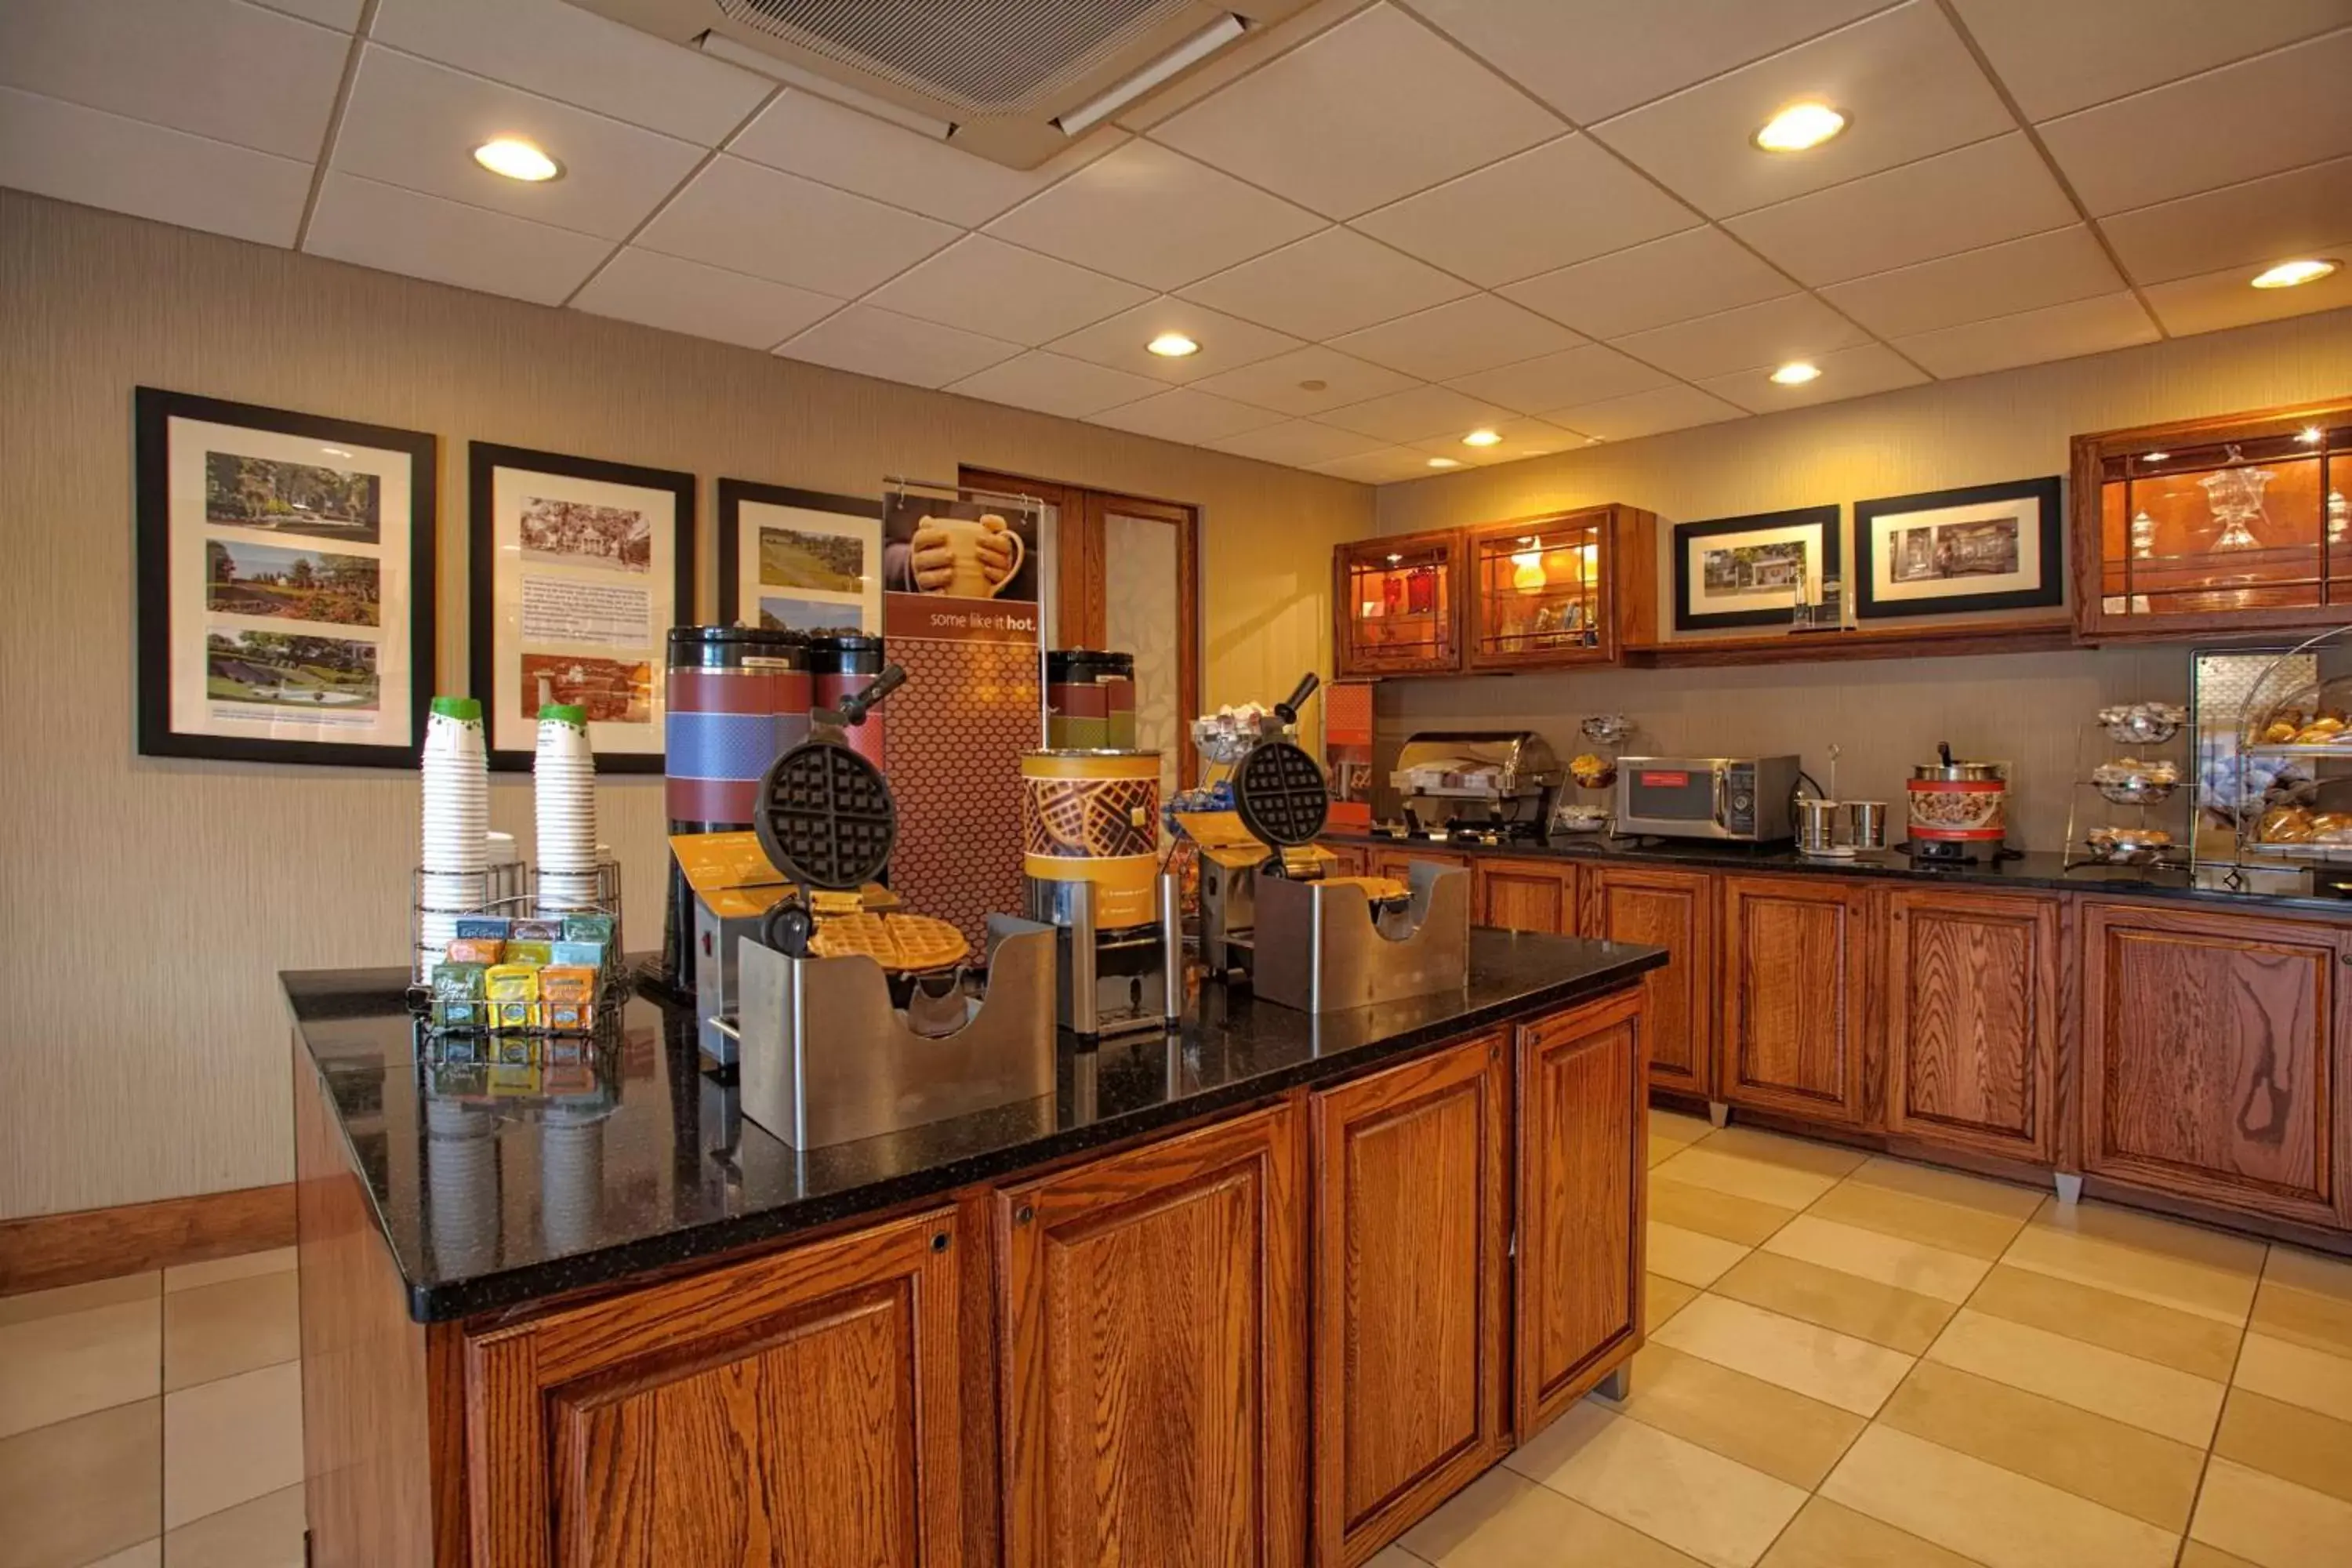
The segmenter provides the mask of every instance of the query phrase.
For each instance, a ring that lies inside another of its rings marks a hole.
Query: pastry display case
[[[1463,535],[1452,530],[1358,541],[1340,545],[1335,552],[1336,664],[1339,678],[1456,672],[1463,668]]]
[[[2239,715],[2235,762],[2239,775],[2229,797],[2234,805],[2240,863],[2251,866],[2352,862],[2352,648],[2351,627],[2338,627],[2273,658],[2252,682]]]
[[[1466,663],[1471,669],[1525,668],[1615,661],[1618,651],[1612,612],[1613,510],[1601,508],[1478,527],[1467,532],[1466,550],[1470,584]]]

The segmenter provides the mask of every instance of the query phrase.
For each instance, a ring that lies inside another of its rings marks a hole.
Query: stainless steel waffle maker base
[[[1409,868],[1410,896],[1402,910],[1377,915],[1360,883],[1262,877],[1257,880],[1252,986],[1257,997],[1312,1014],[1345,1010],[1459,989],[1466,984],[1471,897],[1469,870],[1423,861]]]

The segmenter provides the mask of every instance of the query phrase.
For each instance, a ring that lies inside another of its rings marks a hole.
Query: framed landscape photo
[[[134,393],[137,747],[141,754],[315,765],[415,766],[433,690],[436,440],[430,435],[139,386]]]
[[[883,507],[878,500],[722,479],[718,483],[719,619],[722,622],[803,631],[849,629],[879,634],[883,629],[884,548]]]
[[[1675,631],[1696,631],[1745,626],[1788,626],[1800,587],[1817,595],[1822,581],[1839,570],[1839,507],[1832,504],[1705,521],[1673,524],[1671,536],[1674,563]]]
[[[2052,477],[1860,501],[1854,504],[1858,617],[1909,616],[2054,606],[2063,603],[2061,478]]]
[[[694,619],[694,475],[478,442],[469,446],[470,650],[473,692],[483,702],[491,767],[527,770],[535,752],[538,712],[543,700],[583,706],[597,768],[605,773],[660,773],[664,768],[667,637],[670,627]]]

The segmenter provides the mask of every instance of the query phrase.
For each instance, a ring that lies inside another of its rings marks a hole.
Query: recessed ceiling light
[[[1180,332],[1169,331],[1158,335],[1146,345],[1149,352],[1160,357],[1179,358],[1191,355],[1198,352],[1200,346],[1196,341]]]
[[[1770,374],[1769,379],[1776,384],[1788,386],[1801,385],[1816,379],[1822,374],[1816,365],[1804,362],[1793,362],[1780,366]]]
[[[478,146],[472,153],[476,162],[489,172],[525,183],[541,183],[557,178],[563,172],[561,164],[533,142],[519,138],[499,137]]]
[[[1460,466],[1458,459],[1443,457],[1433,457],[1427,459],[1427,466],[1432,468],[1444,469]]]
[[[1311,378],[1300,381],[1297,384],[1300,390],[1311,393],[1320,393],[1328,389],[1328,384],[1326,380]]]
[[[1471,431],[1461,438],[1462,444],[1475,447],[1486,447],[1498,444],[1502,439],[1498,433],[1489,428],[1481,428]]]
[[[2252,287],[2267,289],[2295,287],[2326,278],[2339,270],[2340,263],[2333,258],[2298,258],[2276,264],[2259,273],[2251,279]]]
[[[1839,110],[1821,102],[1807,101],[1790,105],[1780,111],[1755,133],[1754,143],[1759,149],[1771,153],[1792,153],[1811,149],[1832,140],[1848,127],[1848,117]]]

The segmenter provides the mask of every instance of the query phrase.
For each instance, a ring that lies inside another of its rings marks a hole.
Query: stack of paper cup
[[[546,914],[596,908],[597,896],[594,767],[586,731],[586,710],[576,705],[551,704],[541,708],[534,769],[540,913]]]
[[[480,909],[484,898],[488,805],[487,757],[480,703],[470,697],[436,697],[432,703],[422,755],[422,809],[417,967],[420,977],[429,977],[432,967],[441,962],[459,913]]]

